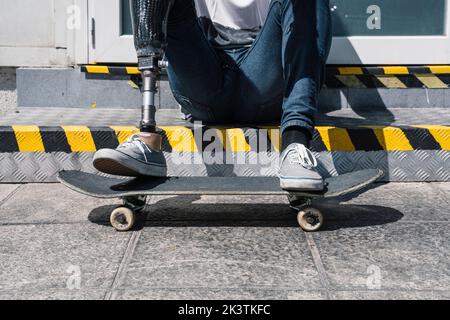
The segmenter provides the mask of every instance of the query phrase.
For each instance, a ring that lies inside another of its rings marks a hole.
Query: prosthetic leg
[[[93,165],[98,171],[114,175],[131,176],[165,177],[167,173],[167,164],[162,149],[162,136],[157,132],[155,117],[156,112],[155,97],[157,90],[157,83],[167,42],[167,21],[169,12],[174,0],[130,0],[131,7],[135,45],[138,57],[139,66],[142,76],[142,83],[141,90],[143,95],[142,114],[139,133],[130,137],[115,149],[106,148],[98,151],[94,154]],[[138,209],[142,204],[142,198],[134,203],[128,201],[127,206],[135,205]]]
[[[140,128],[142,133],[148,133],[152,134],[156,133],[156,122],[155,117],[156,113],[155,98],[157,91],[157,81],[164,66],[163,59],[165,49],[167,45],[167,23],[170,10],[173,6],[174,0],[131,0],[131,8],[134,32],[135,46],[137,51],[139,66],[142,76],[142,92],[143,98]]]

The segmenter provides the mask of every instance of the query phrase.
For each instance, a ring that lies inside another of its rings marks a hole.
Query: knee
[[[292,1],[296,1],[294,0],[272,0],[272,4],[275,5],[279,6],[279,8],[283,8],[282,9],[286,7],[287,5],[291,4]]]

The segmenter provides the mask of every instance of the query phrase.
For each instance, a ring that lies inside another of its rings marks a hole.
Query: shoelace
[[[313,154],[304,145],[300,144],[292,144],[286,151],[280,162],[283,163],[287,156],[291,164],[299,164],[308,169],[311,169],[317,167],[317,161]]]
[[[135,135],[129,138],[123,143],[122,143],[121,147],[125,147],[133,145],[138,147],[138,148],[142,153],[144,156],[146,162],[148,162],[148,158],[147,158],[145,150],[146,150],[150,153],[152,153],[151,149],[148,146],[148,145],[143,142],[140,138]]]

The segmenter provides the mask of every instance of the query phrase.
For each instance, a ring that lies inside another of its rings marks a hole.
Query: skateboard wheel
[[[136,219],[135,214],[130,208],[126,207],[119,207],[112,211],[110,218],[110,221],[113,227],[118,231],[128,231],[133,228]]]
[[[316,231],[320,229],[323,223],[323,216],[321,212],[317,209],[313,208],[305,208],[298,212],[297,219],[300,226],[303,230],[308,232],[312,232]]]

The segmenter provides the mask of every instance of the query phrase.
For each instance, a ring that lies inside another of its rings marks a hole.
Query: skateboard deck
[[[146,195],[290,195],[294,195],[315,198],[323,197],[328,198],[342,196],[359,190],[369,185],[382,175],[382,171],[377,169],[368,169],[344,174],[326,179],[326,188],[323,192],[291,191],[285,191],[280,188],[279,179],[275,177],[179,177],[157,178],[135,178],[131,179],[107,177],[78,171],[61,171],[58,175],[58,180],[63,184],[73,190],[86,195],[99,198],[117,198]]]
[[[157,195],[285,195],[289,197],[290,207],[298,212],[297,220],[301,228],[306,231],[317,231],[322,226],[324,219],[320,211],[312,206],[312,199],[323,198],[331,198],[346,195],[363,189],[382,176],[383,171],[375,169],[369,169],[349,173],[334,177],[327,178],[325,181],[326,189],[320,192],[292,191],[281,190],[279,183],[279,179],[275,177],[178,177],[156,178],[113,178],[77,171],[61,171],[58,175],[58,180],[63,184],[73,190],[86,195],[99,198],[123,198],[124,205],[118,207],[111,212],[110,219],[112,226],[119,231],[127,231],[132,229],[137,218],[137,214],[145,209],[146,201],[146,196]]]

